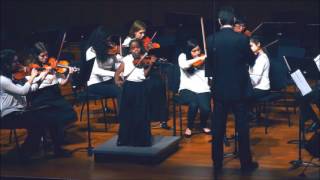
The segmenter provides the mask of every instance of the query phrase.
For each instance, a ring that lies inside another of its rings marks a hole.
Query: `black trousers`
[[[210,92],[202,93],[196,93],[192,91],[184,89],[182,90],[181,90],[179,94],[181,99],[181,103],[183,104],[187,104],[189,105],[188,114],[188,125],[187,125],[190,129],[194,127],[194,121],[197,113],[200,108],[200,127],[204,129],[207,125],[207,121],[209,117],[211,109],[210,98]]]
[[[24,142],[23,147],[27,150],[33,151],[38,149],[39,147],[41,136],[42,136],[44,127],[39,118],[38,119],[34,118],[33,117],[33,116],[37,117],[38,114],[36,112],[16,111],[15,111],[1,118],[1,128],[26,128],[27,130],[27,136]]]
[[[224,159],[223,150],[223,140],[226,130],[226,123],[228,112],[231,110],[235,117],[237,132],[238,130],[239,148],[239,153],[241,166],[244,167],[248,164],[252,162],[250,147],[249,128],[247,115],[248,111],[248,106],[246,102],[238,101],[225,101],[216,99],[214,103],[214,107],[212,120],[213,138],[212,147],[212,151],[213,159],[215,167],[222,167],[223,157]]]

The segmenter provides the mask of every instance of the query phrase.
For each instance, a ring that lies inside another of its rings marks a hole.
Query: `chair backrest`
[[[274,59],[270,59],[270,67],[269,76],[271,88],[271,90],[279,91],[283,89],[288,85],[289,79],[289,73],[284,61]]]
[[[166,71],[167,77],[167,86],[168,90],[174,92],[172,93],[177,93],[179,89],[180,83],[180,69],[178,65],[176,64],[170,64],[170,65],[167,69],[167,73]]]

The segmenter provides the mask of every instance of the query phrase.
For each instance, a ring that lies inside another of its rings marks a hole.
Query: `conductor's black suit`
[[[246,100],[252,90],[252,86],[250,80],[248,70],[248,64],[253,64],[255,57],[251,50],[248,38],[242,34],[233,31],[232,27],[222,27],[221,30],[211,37],[211,40],[208,45],[209,49],[209,56],[206,65],[207,70],[206,74],[213,77],[212,88],[214,103],[214,110],[212,118],[213,138],[213,156],[214,166],[217,168],[222,167],[223,157],[223,139],[226,129],[226,123],[228,111],[232,111],[236,120],[236,126],[239,137],[239,148],[241,167],[244,167],[252,162],[249,138],[249,130],[247,116],[248,108]]]

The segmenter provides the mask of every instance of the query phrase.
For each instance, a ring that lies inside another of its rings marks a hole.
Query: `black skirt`
[[[120,109],[119,118],[120,125],[118,133],[118,137],[117,146],[152,146],[152,139],[150,126],[150,122],[148,116],[147,101],[147,97],[145,85],[145,82],[136,82],[126,81],[123,86],[122,97],[120,105]]]

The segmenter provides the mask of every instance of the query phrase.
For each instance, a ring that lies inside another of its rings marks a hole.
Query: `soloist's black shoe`
[[[259,166],[260,165],[256,162],[252,162],[248,164],[246,164],[241,166],[241,171],[245,173],[249,173],[255,171]]]
[[[167,122],[161,122],[160,124],[160,128],[168,130],[172,129],[168,126]]]

